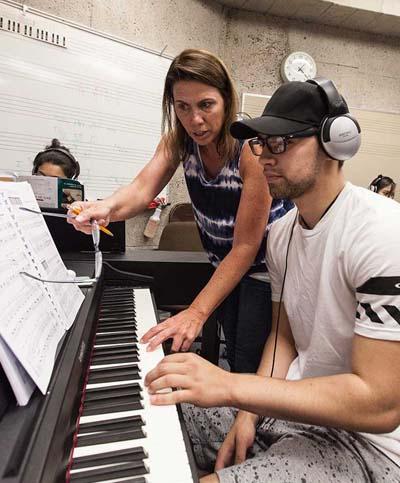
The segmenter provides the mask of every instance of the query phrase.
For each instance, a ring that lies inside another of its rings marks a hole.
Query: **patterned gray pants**
[[[362,436],[342,430],[301,424],[265,418],[258,428],[255,442],[247,459],[244,463],[226,468],[217,472],[220,483],[262,483],[266,482],[277,483],[360,483],[364,482],[375,483],[387,482],[400,483],[400,467],[372,445]],[[233,423],[237,411],[230,408],[217,408],[203,409],[187,404],[182,404],[184,419],[192,442],[197,463],[199,467],[211,473],[213,472],[217,452]]]

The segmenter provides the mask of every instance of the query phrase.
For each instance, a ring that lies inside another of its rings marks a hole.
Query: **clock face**
[[[315,77],[317,72],[316,64],[313,58],[308,54],[304,52],[294,52],[285,57],[282,63],[281,68],[281,74],[284,81],[304,81]]]

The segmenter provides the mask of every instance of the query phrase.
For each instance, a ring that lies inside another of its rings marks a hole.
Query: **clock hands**
[[[304,63],[301,67],[300,65],[297,70],[303,74],[306,79],[309,79],[309,75],[308,77],[307,74],[303,71],[303,67],[306,65]]]

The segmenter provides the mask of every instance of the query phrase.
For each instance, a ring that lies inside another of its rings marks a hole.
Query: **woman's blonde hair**
[[[188,81],[198,81],[218,89],[224,100],[225,117],[217,143],[217,150],[224,162],[233,157],[238,147],[238,142],[229,133],[230,124],[234,121],[238,110],[238,97],[232,80],[223,62],[216,56],[204,50],[192,49],[187,49],[174,58],[168,71],[165,81],[162,105],[162,130],[164,134],[167,148],[174,163],[178,164],[179,161],[185,161],[189,155],[190,137],[175,114],[174,108],[173,87],[176,82],[181,80]]]

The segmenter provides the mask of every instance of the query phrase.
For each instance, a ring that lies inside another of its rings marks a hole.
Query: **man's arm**
[[[146,381],[153,404],[169,404],[181,402],[189,402],[203,407],[218,406],[231,406],[260,415],[310,424],[337,427],[352,431],[376,433],[385,433],[394,430],[400,423],[400,343],[395,341],[387,341],[355,335],[352,350],[352,373],[292,381],[277,379],[287,372],[293,353],[288,340],[283,340],[284,345],[278,346],[276,360],[276,377],[228,373],[193,354],[176,354],[165,358],[154,370],[147,374]],[[271,336],[264,354],[259,373],[271,370]],[[178,391],[162,394],[154,394],[165,387],[179,387]]]
[[[252,412],[277,418],[311,424],[337,427],[352,431],[358,431],[374,433],[384,433],[393,431],[400,423],[400,343],[395,341],[385,341],[355,335],[352,350],[352,373],[290,381],[254,376],[242,376],[233,374],[231,383],[232,391],[228,404]]]

